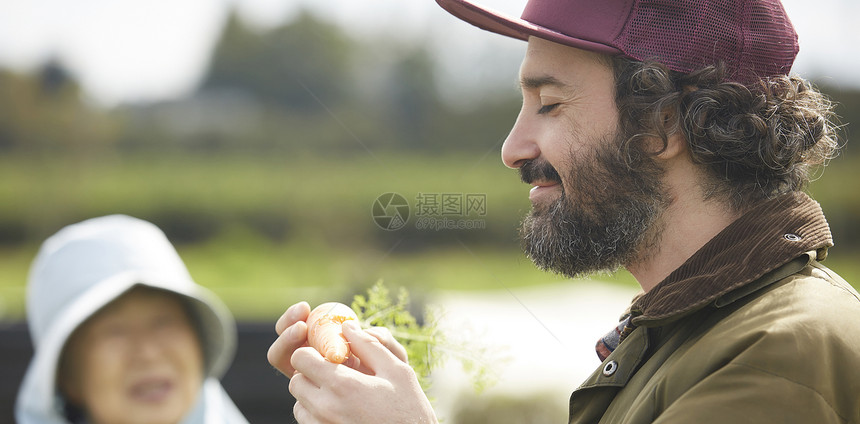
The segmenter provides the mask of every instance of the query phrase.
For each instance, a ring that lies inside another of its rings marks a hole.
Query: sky
[[[235,8],[251,23],[264,29],[289,20],[304,6],[342,25],[346,31],[358,37],[388,37],[429,41],[443,64],[442,74],[452,81],[451,91],[477,85],[498,83],[497,79],[513,78],[526,43],[480,31],[447,14],[432,0],[35,0],[0,0],[0,67],[21,71],[30,71],[50,57],[57,57],[79,78],[89,99],[98,104],[108,106],[129,102],[154,101],[178,97],[193,91],[206,68],[209,56],[230,9]],[[794,67],[796,73],[832,85],[860,88],[860,32],[855,21],[860,19],[860,2],[853,0],[782,0],[800,36],[801,49]],[[526,0],[484,0],[480,3],[518,17]],[[476,67],[476,62],[490,66]]]

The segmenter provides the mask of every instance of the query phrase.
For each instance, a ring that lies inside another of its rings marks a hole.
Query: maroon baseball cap
[[[655,60],[676,71],[687,73],[720,62],[726,63],[729,80],[750,84],[763,77],[788,74],[799,48],[796,33],[779,0],[529,0],[520,19],[511,17],[465,0],[436,0],[439,5],[455,16],[480,28],[507,36],[525,40],[533,36],[570,46],[602,53],[622,55],[638,60]]]

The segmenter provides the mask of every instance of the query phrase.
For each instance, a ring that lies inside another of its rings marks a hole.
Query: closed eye
[[[555,104],[543,105],[541,106],[537,113],[540,114],[546,114],[552,111],[557,108],[561,104],[559,103],[553,103]]]

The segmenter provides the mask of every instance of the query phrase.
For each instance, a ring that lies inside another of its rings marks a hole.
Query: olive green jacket
[[[860,423],[860,296],[848,283],[820,264],[832,244],[829,229],[817,203],[802,194],[792,194],[760,205],[728,227],[661,283],[632,304],[632,331],[625,331],[623,341],[570,397],[570,423],[638,424],[643,423]]]

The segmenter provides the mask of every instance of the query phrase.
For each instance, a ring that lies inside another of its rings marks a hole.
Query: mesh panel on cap
[[[640,60],[654,59],[677,71],[688,72],[713,62],[717,59],[736,61],[737,53],[741,47],[741,37],[730,22],[737,22],[741,10],[736,10],[733,4],[722,2],[708,6],[703,5],[709,0],[680,2],[675,0],[640,1],[628,28],[628,33],[624,45],[628,54]],[[731,67],[737,63],[726,63]]]
[[[765,76],[788,73],[798,50],[796,37],[787,37],[783,34],[794,33],[792,25],[786,18],[781,4],[777,2],[748,2],[744,15],[747,19],[745,27],[751,29],[745,34],[746,40],[746,46],[741,57],[741,62],[754,65],[755,69],[746,70],[756,75]]]
[[[728,66],[728,78],[742,82],[753,82],[757,77],[787,73],[796,53],[796,37],[778,0],[756,1],[734,0],[641,0],[636,5],[626,30],[617,41],[627,55],[639,60],[656,60],[677,71],[688,72],[722,61]]]

